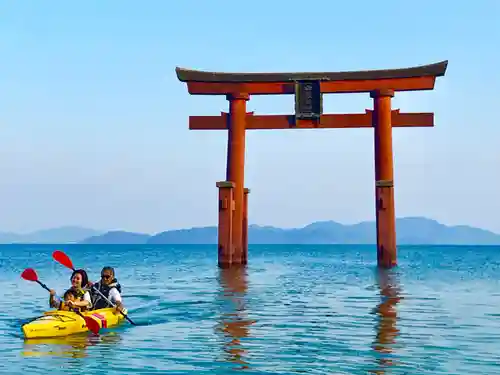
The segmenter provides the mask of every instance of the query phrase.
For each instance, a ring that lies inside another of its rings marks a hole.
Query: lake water
[[[377,271],[375,246],[250,246],[248,270],[221,271],[216,267],[216,246],[41,246],[1,245],[0,250],[0,357],[0,373],[11,374],[108,374],[369,374],[500,374],[500,247],[432,247],[400,246],[398,268],[388,272]],[[51,252],[59,248],[69,254],[77,268],[86,268],[92,280],[97,281],[101,266],[115,266],[131,318],[139,325],[134,327],[125,321],[120,327],[103,331],[99,338],[86,334],[62,339],[22,340],[20,323],[47,310],[48,293],[38,285],[21,279],[20,272],[29,266],[36,270],[41,281],[61,292],[69,286],[70,271],[52,260]]]

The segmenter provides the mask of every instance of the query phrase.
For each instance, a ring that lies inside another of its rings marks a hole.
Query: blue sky
[[[95,228],[155,232],[167,229],[216,224],[217,218],[217,191],[214,183],[225,178],[227,133],[188,131],[188,115],[215,115],[228,109],[225,97],[191,96],[175,74],[175,66],[218,71],[332,71],[407,67],[449,60],[447,75],[438,79],[434,92],[397,93],[393,106],[404,111],[435,111],[435,128],[394,129],[396,216],[427,216],[447,224],[469,224],[500,232],[499,115],[500,91],[500,1],[383,1],[306,1],[146,1],[0,1],[0,229],[22,232],[61,225],[82,225]],[[304,225],[315,220],[333,220],[348,223],[374,219],[373,131],[366,129],[253,131],[247,135],[246,186],[250,188],[250,222],[287,227]],[[368,94],[326,96],[324,110],[328,113],[357,113],[373,107]],[[260,113],[292,113],[294,97],[254,97],[250,99],[248,109]]]

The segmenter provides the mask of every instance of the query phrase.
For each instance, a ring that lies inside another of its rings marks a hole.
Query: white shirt
[[[112,287],[109,292],[108,298],[112,303],[116,304],[116,302],[121,302],[122,300],[121,296],[118,290],[114,287]]]
[[[90,304],[86,307],[90,309],[92,307],[92,303],[90,293],[87,291],[86,290],[83,296],[83,300],[86,301],[90,302],[88,303]]]

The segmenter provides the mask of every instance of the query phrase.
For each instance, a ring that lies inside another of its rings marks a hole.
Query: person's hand
[[[121,303],[119,302],[117,302],[116,305],[115,309],[117,312],[121,312],[123,311],[123,307]]]
[[[74,305],[73,301],[68,301],[67,300],[66,305],[70,308],[74,307]]]
[[[55,290],[51,289],[50,288],[50,292],[49,290],[51,296],[55,296],[56,294]]]
[[[89,281],[88,280],[88,284],[87,284],[90,289],[94,284],[93,282]]]

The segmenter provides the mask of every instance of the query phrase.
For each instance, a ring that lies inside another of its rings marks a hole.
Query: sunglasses
[[[113,276],[109,275],[101,275],[101,278],[105,279],[109,279]]]

